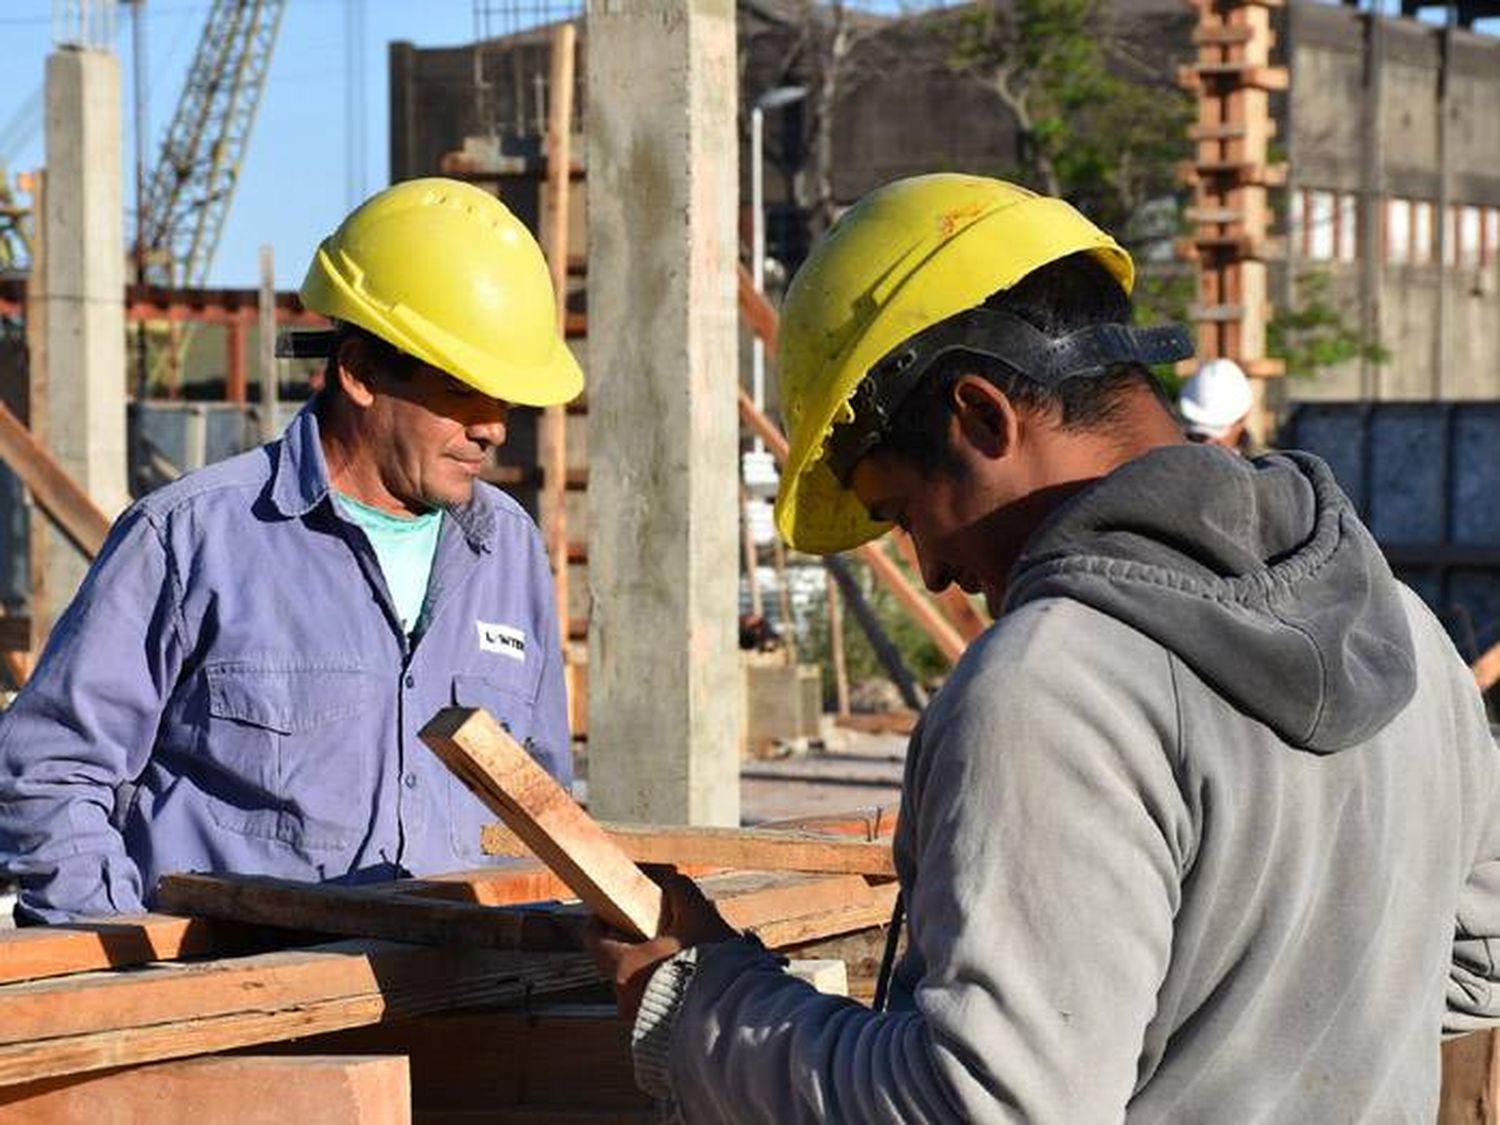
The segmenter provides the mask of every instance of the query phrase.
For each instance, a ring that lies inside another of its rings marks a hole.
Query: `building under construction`
[[[919,20],[763,0],[740,4],[476,5],[476,42],[446,49],[391,44],[392,179],[441,174],[492,188],[531,226],[547,257],[560,330],[591,376],[582,400],[514,413],[510,439],[485,471],[535,513],[549,553],[575,732],[587,733],[587,812],[485,710],[448,706],[421,728],[421,741],[498,819],[482,836],[489,868],[326,885],[229,872],[165,875],[150,916],[0,934],[0,1123],[85,1120],[107,1105],[124,1120],[400,1122],[649,1122],[659,1110],[635,1085],[637,1048],[582,940],[591,913],[636,940],[656,935],[665,900],[636,864],[672,864],[699,879],[724,920],[778,953],[814,988],[874,1004],[904,934],[889,807],[745,828],[739,778],[746,742],[817,735],[822,685],[789,648],[746,656],[736,641],[746,599],[777,598],[757,577],[796,564],[750,528],[788,445],[766,369],[780,330],[772,294],[837,212],[886,179],[954,164],[989,174],[1012,169],[1017,130],[1001,106],[955,75]],[[1466,28],[1483,8],[1456,6],[1443,26],[1295,0],[1200,1],[1193,12],[1132,0],[1119,11],[1150,63],[1151,82],[1188,88],[1196,106],[1179,169],[1191,232],[1170,223],[1143,234],[1138,256],[1193,288],[1185,307],[1202,353],[1241,359],[1259,381],[1266,413],[1330,454],[1373,526],[1398,528],[1387,555],[1439,612],[1461,605],[1470,631],[1445,621],[1472,658],[1500,641],[1500,524],[1471,489],[1500,475],[1500,262],[1500,43]],[[85,23],[48,59],[48,167],[29,183],[31,253],[25,275],[0,277],[0,312],[20,331],[5,342],[0,454],[15,479],[0,501],[9,580],[0,630],[8,677],[24,684],[46,635],[133,494],[275,435],[317,377],[269,354],[278,327],[323,325],[290,293],[204,289],[202,249],[217,237],[284,3],[217,0],[201,45],[133,241],[124,230],[118,61]],[[829,603],[880,585],[950,665],[990,624],[959,588],[925,593],[911,537],[898,529],[828,562]],[[1366,345],[1362,356],[1301,382],[1267,351],[1267,324],[1321,278]],[[1446,1046],[1440,1121],[1497,1121],[1498,1035],[1487,1031]],[[172,365],[193,325],[221,335],[223,398],[184,403]],[[839,91],[798,53],[810,18],[835,19],[861,75]],[[1444,455],[1436,473],[1411,472],[1398,454],[1431,432],[1427,415],[1380,413],[1415,404],[1439,415]],[[1408,517],[1433,505],[1399,490],[1418,479],[1442,497],[1432,527]],[[299,717],[256,718],[274,740]],[[947,120],[985,118],[994,130],[947,129]]]

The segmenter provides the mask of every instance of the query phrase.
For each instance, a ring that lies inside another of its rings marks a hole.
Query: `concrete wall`
[[[1367,20],[1348,7],[1303,3],[1292,6],[1292,162],[1297,187],[1360,194],[1366,187],[1366,147],[1372,144],[1378,157],[1375,189],[1382,198],[1427,202],[1434,210],[1445,194],[1449,203],[1500,209],[1500,39],[1455,30],[1447,66],[1448,95],[1447,136],[1442,138],[1440,97],[1443,29],[1406,19],[1385,19],[1377,52]],[[1286,385],[1291,399],[1305,401],[1352,400],[1366,395],[1377,400],[1500,399],[1500,252],[1491,244],[1484,264],[1397,261],[1384,249],[1373,272],[1379,341],[1392,355],[1365,378],[1356,362],[1311,379],[1290,379]],[[1313,270],[1329,274],[1334,295],[1351,323],[1358,323],[1365,294],[1360,263],[1299,259],[1291,263],[1294,275]],[[1362,105],[1373,72],[1378,70],[1379,135],[1372,143]]]

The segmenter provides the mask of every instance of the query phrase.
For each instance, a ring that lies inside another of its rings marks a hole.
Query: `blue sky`
[[[209,281],[214,286],[254,286],[258,279],[258,246],[266,241],[274,246],[279,287],[296,287],[318,240],[334,227],[350,205],[349,139],[346,124],[346,0],[289,0],[261,107]],[[360,115],[365,150],[363,186],[369,192],[388,180],[388,101],[387,42],[405,39],[422,46],[459,45],[473,39],[473,0],[359,0],[363,5],[364,107]],[[0,158],[12,173],[42,165],[40,98],[45,58],[52,48],[52,0],[0,0]],[[147,164],[153,163],[211,4],[209,0],[147,0],[145,8],[149,113]],[[117,48],[122,60],[126,205],[133,208],[132,74],[128,11],[120,9]],[[868,6],[890,10],[899,6],[896,0],[868,0]],[[1489,21],[1488,30],[1500,30],[1500,21]]]
[[[232,287],[257,285],[259,244],[269,242],[274,246],[278,286],[295,288],[318,241],[333,228],[348,208],[345,55],[345,0],[289,0],[236,194],[210,274],[210,285]],[[388,181],[387,42],[405,39],[422,46],[463,44],[473,39],[473,0],[363,0],[365,189],[374,190]],[[152,164],[175,107],[211,0],[148,0],[145,7],[149,112],[147,164]],[[28,132],[16,115],[42,86],[45,58],[52,48],[52,0],[0,0],[0,90],[0,145]],[[122,63],[126,207],[134,207],[131,49],[128,10],[119,10],[116,48]],[[0,151],[12,174],[43,164],[40,107],[26,142]]]

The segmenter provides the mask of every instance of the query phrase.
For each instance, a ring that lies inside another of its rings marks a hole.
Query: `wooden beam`
[[[557,308],[557,332],[567,333],[568,254],[571,217],[570,184],[572,117],[577,27],[571,22],[561,22],[552,29],[547,148],[546,212],[547,216],[547,255]],[[545,407],[537,430],[538,458],[542,472],[541,516],[545,543],[553,572],[554,596],[565,662],[571,646],[567,635],[570,606],[566,500],[567,460],[565,407],[559,404]]]
[[[1500,681],[1500,644],[1496,644],[1479,657],[1471,666],[1471,671],[1481,691],[1487,691]]]
[[[774,356],[779,350],[779,315],[763,294],[756,289],[752,275],[742,262],[738,266],[737,281],[738,302],[741,314],[753,333],[761,339],[767,351]]]
[[[205,955],[222,956],[275,947],[277,940],[265,932],[213,921],[157,914],[121,916],[88,923],[0,930],[0,984],[108,969],[131,967],[150,962]]]
[[[162,878],[158,893],[172,908],[227,921],[326,934],[518,951],[557,952],[578,950],[585,914],[579,906],[534,911],[502,910],[438,895],[418,897],[393,891],[406,883],[351,887],[299,883],[256,876],[175,875]],[[877,883],[860,874],[809,874],[778,872],[739,872],[702,876],[699,884],[731,925],[757,934],[769,947],[821,939],[884,921],[889,915],[894,886],[888,876]],[[465,880],[449,884],[456,889],[471,890],[477,883]],[[701,873],[701,865],[683,864],[688,874]]]
[[[85,556],[92,560],[98,553],[109,530],[109,521],[83,489],[72,480],[52,456],[50,452],[16,417],[4,404],[0,402],[0,459],[5,461],[47,514]]]
[[[307,883],[261,876],[176,874],[161,877],[156,896],[162,908],[175,913],[330,934],[429,944],[460,944],[492,949],[549,951],[578,949],[583,917],[539,911],[520,911],[366,888]]]
[[[420,731],[420,737],[478,797],[524,839],[533,852],[558,874],[593,912],[618,929],[642,939],[656,936],[661,908],[661,892],[574,801],[488,713],[480,709],[450,708],[441,711]]]
[[[843,873],[895,877],[889,841],[870,842],[833,838],[819,834],[773,830],[700,827],[681,827],[604,823],[600,826],[620,849],[635,863],[694,865],[753,870]],[[481,850],[490,855],[527,856],[533,854],[518,834],[501,823],[484,827]]]
[[[630,1029],[611,1002],[581,1003],[560,999],[527,1005],[526,1010],[442,1012],[403,1021],[357,1028],[261,1049],[294,1054],[399,1054],[409,1058],[414,1114],[427,1125],[643,1125],[659,1120],[649,1099],[635,1084],[630,1048]]]
[[[875,926],[887,924],[891,921],[898,892],[897,883],[888,883],[871,889],[866,899],[837,905],[804,915],[765,921],[747,928],[769,949],[785,949],[811,942],[857,932]]]
[[[505,1003],[579,987],[599,980],[588,955],[501,952],[454,946],[430,948],[381,942],[353,941],[224,961],[145,968],[134,972],[16,984],[0,990],[0,1085],[220,1051],[458,1007]]]
[[[250,1056],[195,1058],[108,1072],[83,1078],[53,1078],[0,1090],[0,1125],[74,1125],[79,1122],[149,1122],[153,1125],[283,1125],[287,1122],[337,1122],[341,1125],[410,1125],[412,1107],[411,1086],[406,1056],[394,1054],[386,1056]]]

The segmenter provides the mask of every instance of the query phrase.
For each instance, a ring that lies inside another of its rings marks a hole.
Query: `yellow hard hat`
[[[439,177],[400,182],[365,201],[319,246],[299,292],[305,308],[362,327],[398,349],[453,376],[493,398],[541,407],[570,401],[582,390],[583,374],[557,329],[555,297],[547,264],[530,232],[495,196],[470,184]]]
[[[873,191],[845,214],[796,274],[783,305],[780,334],[780,387],[790,446],[775,507],[778,530],[793,548],[823,554],[846,550],[884,534],[890,525],[874,521],[826,462],[827,443],[834,426],[855,420],[850,400],[870,369],[906,340],[1012,286],[1038,268],[1079,251],[1091,251],[1129,293],[1135,275],[1130,257],[1113,239],[1064,202],[992,178],[943,173],[903,179]]]

